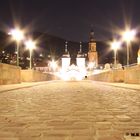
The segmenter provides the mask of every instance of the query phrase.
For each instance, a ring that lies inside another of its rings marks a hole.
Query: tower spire
[[[65,53],[69,52],[68,51],[68,47],[67,49],[68,44],[67,46],[68,42],[66,40],[65,45]]]
[[[94,33],[93,28],[90,32],[90,42],[94,42]]]
[[[80,51],[78,52],[82,53],[82,42],[80,40]]]
[[[96,41],[94,39],[94,33],[92,29],[90,32],[89,48],[88,54],[89,62],[90,63],[95,64],[94,67],[97,67],[98,65],[98,52],[96,50]]]

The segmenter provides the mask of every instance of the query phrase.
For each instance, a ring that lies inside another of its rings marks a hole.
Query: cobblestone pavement
[[[134,90],[110,86],[108,85],[99,84],[95,82],[88,81],[76,82],[70,82],[56,81],[41,85],[14,90],[0,93],[0,140],[123,140],[124,134],[128,132],[140,132],[140,94],[138,90]]]

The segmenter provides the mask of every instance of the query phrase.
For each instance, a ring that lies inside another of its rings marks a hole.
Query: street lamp
[[[114,68],[116,68],[117,62],[117,50],[120,48],[121,42],[117,41],[114,41],[111,43],[111,47],[114,51]]]
[[[123,34],[123,40],[126,41],[127,45],[127,66],[129,66],[129,51],[130,43],[134,38],[136,34],[136,31],[134,30],[126,30]]]
[[[17,49],[17,51],[16,49],[17,53],[17,66],[19,66],[19,49],[20,41],[23,40],[24,36],[23,32],[19,29],[13,29],[7,34],[12,35],[13,38],[16,42],[17,47],[16,45]]]
[[[32,52],[34,48],[35,50],[35,42],[31,41],[33,40],[29,40],[25,42],[26,48],[29,49],[30,55],[30,69],[32,69]]]

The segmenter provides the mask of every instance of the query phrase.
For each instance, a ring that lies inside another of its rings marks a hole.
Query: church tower
[[[77,66],[81,69],[85,69],[85,57],[83,53],[82,52],[82,42],[80,42],[80,49],[77,55],[76,62],[77,62]]]
[[[98,54],[96,50],[96,43],[94,39],[94,33],[91,29],[90,36],[89,46],[88,55],[89,63],[92,63],[93,65],[93,67],[97,67],[98,65]]]
[[[65,52],[62,57],[62,70],[65,71],[67,70],[70,65],[70,59],[71,61],[70,56],[70,55],[68,51],[68,47],[67,49],[68,45],[68,42],[66,40],[65,45]]]

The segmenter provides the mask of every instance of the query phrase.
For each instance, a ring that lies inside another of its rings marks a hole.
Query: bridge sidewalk
[[[93,81],[93,83],[97,83],[106,85],[118,87],[130,89],[136,90],[140,90],[140,84],[133,84],[119,83],[113,83],[105,82]]]
[[[0,85],[0,93],[4,92],[18,89],[24,88],[28,87],[26,88],[31,87],[41,85],[51,82],[55,82],[53,81],[42,81],[40,82],[23,82],[19,84],[15,84],[5,85]]]

